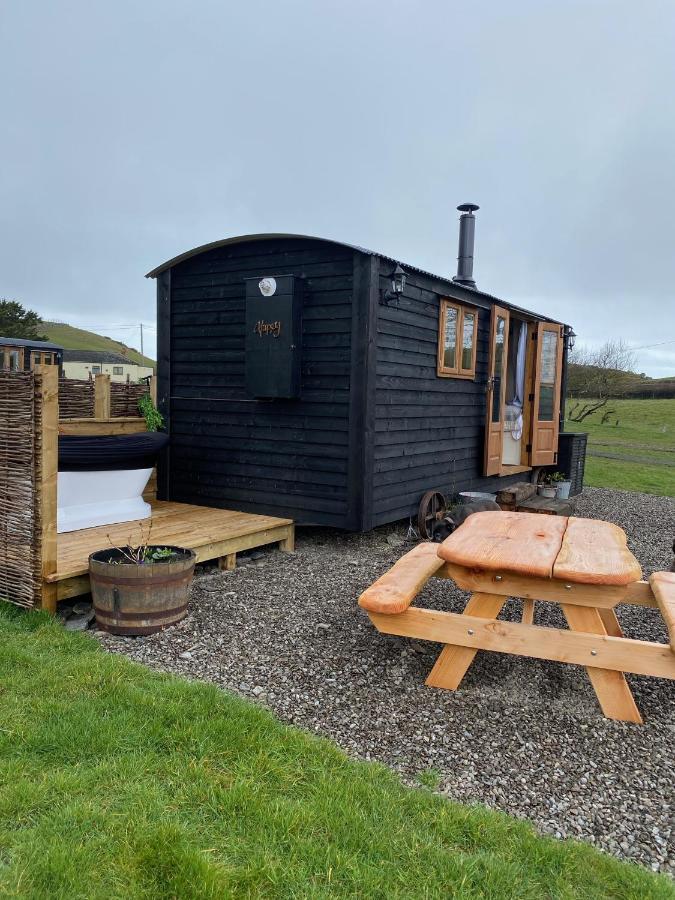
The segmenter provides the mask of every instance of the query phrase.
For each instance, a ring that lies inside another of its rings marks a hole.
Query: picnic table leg
[[[624,635],[615,612],[612,608],[599,608],[598,612],[608,635],[615,637],[624,637]]]
[[[455,645],[445,645],[425,682],[428,686],[456,690],[477,653],[477,649]],[[463,614],[489,619],[496,619],[508,597],[489,594],[474,593],[467,603]]]
[[[587,666],[586,670],[590,679],[604,715],[608,718],[642,724],[642,719],[623,672]],[[571,630],[606,636],[608,631],[598,609],[561,603],[561,605]]]

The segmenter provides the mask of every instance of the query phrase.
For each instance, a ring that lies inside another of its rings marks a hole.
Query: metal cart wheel
[[[434,530],[436,526],[443,518],[447,510],[447,504],[444,496],[440,491],[430,490],[425,493],[420,502],[418,510],[418,529],[421,537],[431,540],[434,538]]]

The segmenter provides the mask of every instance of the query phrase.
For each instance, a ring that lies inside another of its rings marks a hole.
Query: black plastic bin
[[[557,468],[568,476],[571,483],[570,496],[575,496],[581,493],[583,488],[586,452],[588,433],[560,432],[559,439]]]

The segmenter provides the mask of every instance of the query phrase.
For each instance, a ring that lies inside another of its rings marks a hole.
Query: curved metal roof
[[[169,260],[147,273],[146,278],[153,278],[162,272],[192,257],[208,251],[233,244],[274,239],[295,239],[319,241],[338,245],[370,255],[382,255],[356,245],[351,244],[336,240],[309,235],[288,233],[259,233],[232,237],[202,245],[187,251]]]
[[[455,282],[450,277],[435,274],[382,253],[342,241],[310,235],[287,233],[259,233],[231,237],[196,247],[170,259],[146,274],[145,278],[155,278],[163,272],[188,259],[207,251],[234,244],[275,239],[289,239],[312,240],[341,246],[371,256],[377,256],[394,264],[400,264],[408,271],[419,273],[452,286],[455,289],[463,291],[476,297],[482,297],[514,311],[523,313],[532,318],[563,324],[540,314],[524,309],[487,292]]]

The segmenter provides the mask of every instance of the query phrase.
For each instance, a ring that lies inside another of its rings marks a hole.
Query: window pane
[[[101,367],[98,365],[92,365],[92,366],[91,370],[93,374],[100,374],[101,372]]]
[[[456,348],[457,342],[457,309],[450,307],[446,307],[445,325],[443,343],[444,350],[443,355],[443,365],[445,368],[452,369],[456,368],[457,362]]]
[[[475,322],[475,317],[473,313],[464,312],[461,370],[471,370],[473,367],[473,341]]]
[[[506,319],[501,316],[497,316],[495,335],[494,360],[494,371],[492,397],[492,412],[491,421],[496,423],[500,421],[501,411],[501,389],[505,359],[504,349],[506,329]]]
[[[12,351],[10,351],[9,358],[9,367],[11,371],[19,371],[19,352],[15,350]]]
[[[121,366],[114,366],[113,369],[113,374],[116,375],[122,375],[123,373],[123,367]]]
[[[558,339],[556,333],[547,330],[543,332],[541,355],[541,368],[538,417],[539,421],[552,421],[554,413],[554,395],[556,379],[557,355],[557,343]]]

